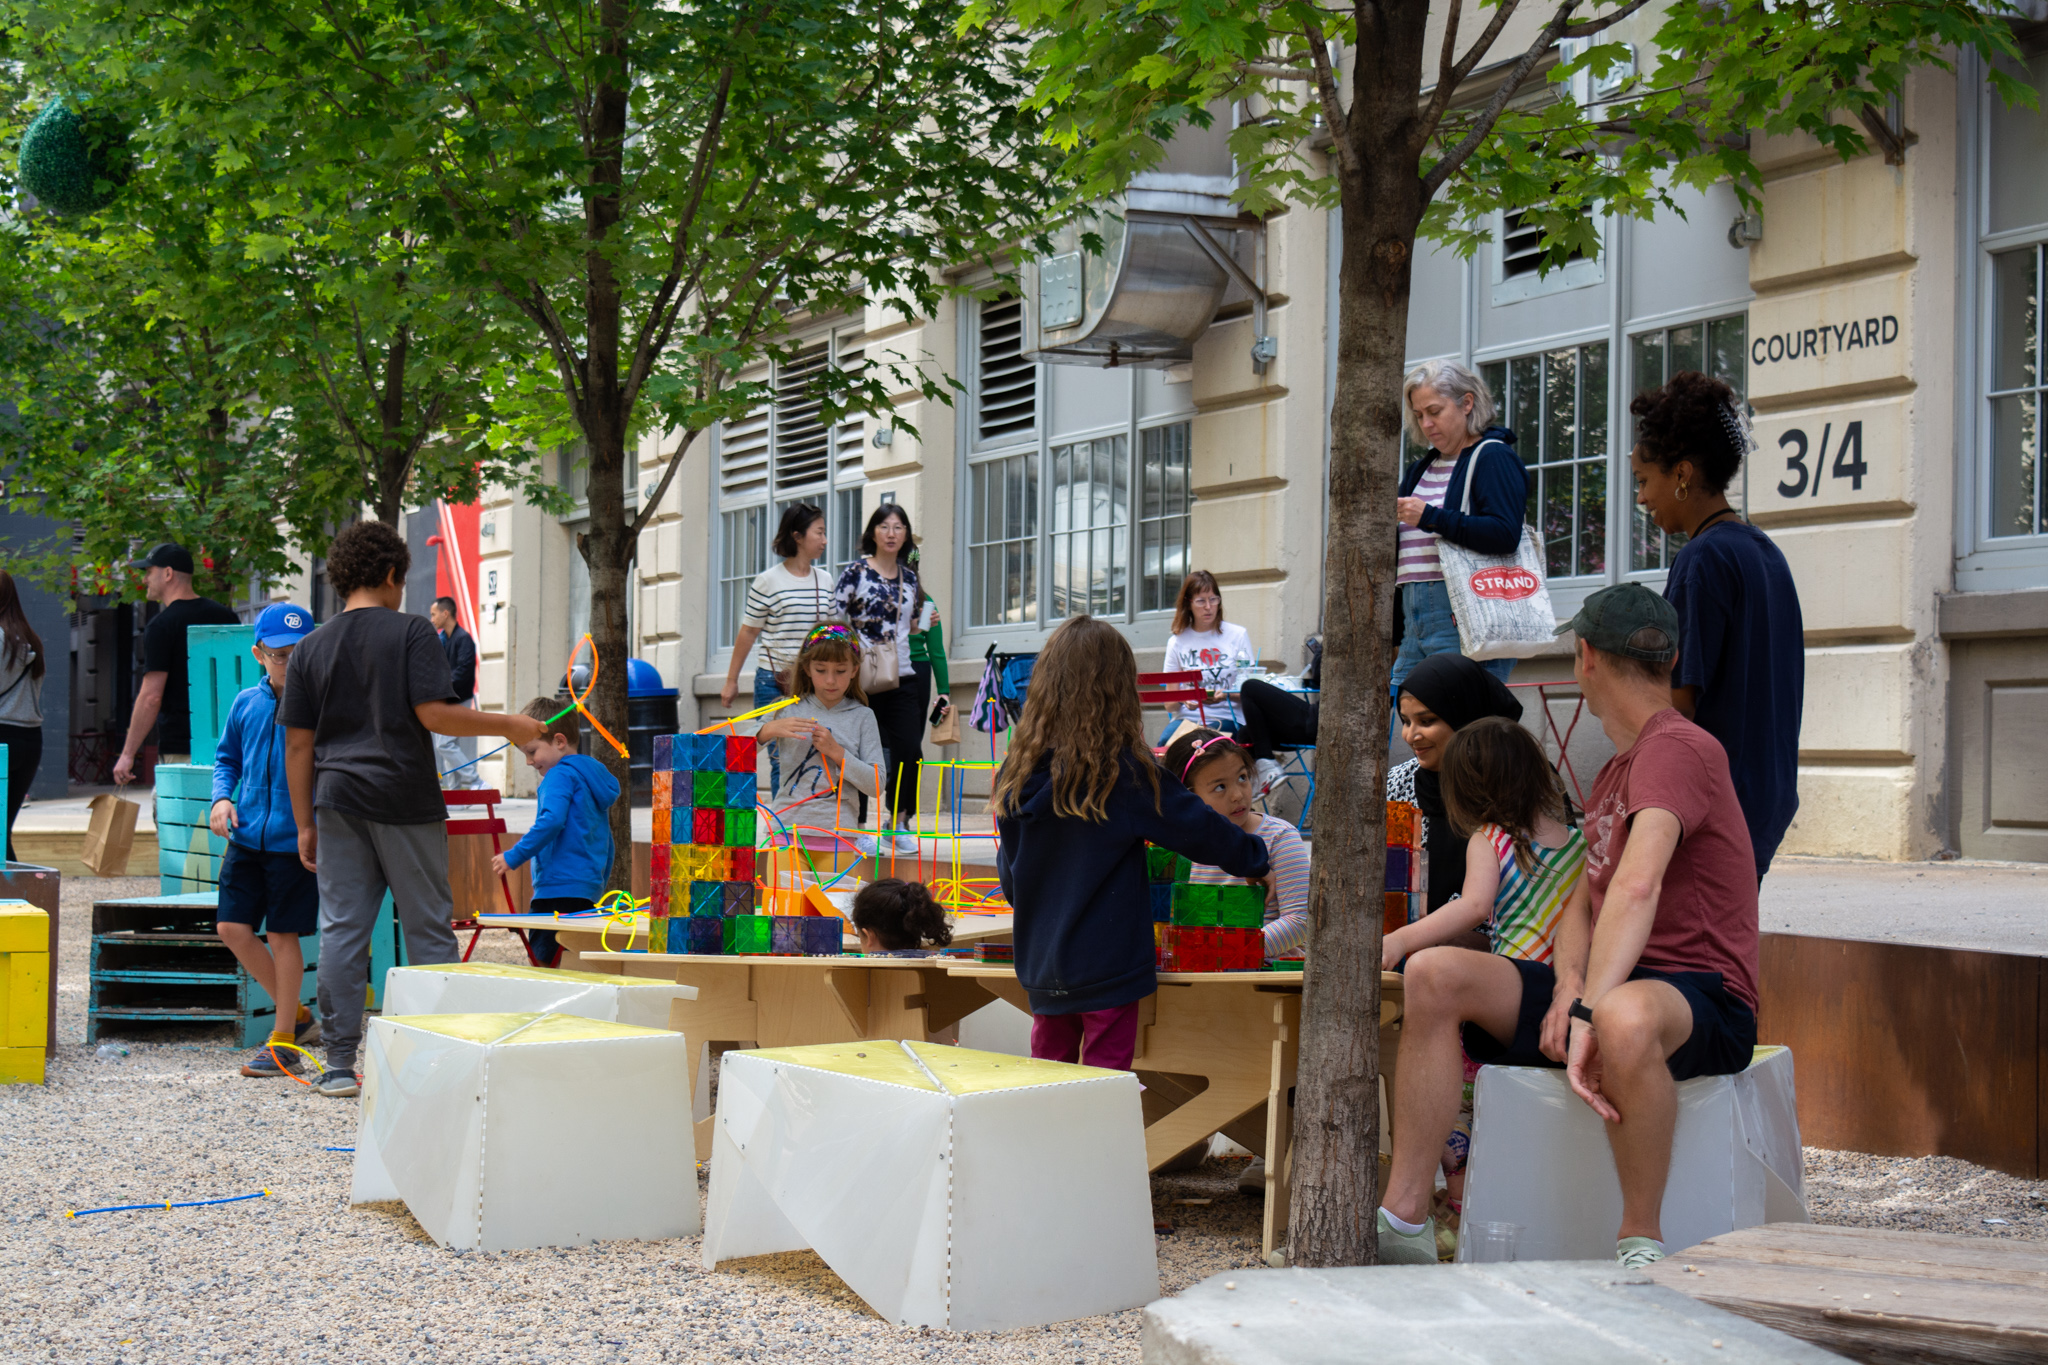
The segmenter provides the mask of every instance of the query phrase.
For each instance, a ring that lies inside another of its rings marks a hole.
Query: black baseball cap
[[[146,558],[136,562],[135,567],[144,568],[167,568],[190,575],[194,572],[194,562],[189,552],[183,547],[174,543],[159,544]]]
[[[1669,601],[1638,582],[1608,586],[1587,596],[1577,614],[1554,632],[1561,635],[1569,631],[1602,652],[1657,664],[1669,663],[1677,654],[1680,624],[1677,611]]]

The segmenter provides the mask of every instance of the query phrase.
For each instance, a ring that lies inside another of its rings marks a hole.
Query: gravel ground
[[[83,1045],[89,902],[154,891],[150,880],[69,880],[58,993],[60,1046],[47,1087],[0,1088],[0,1151],[6,1152],[0,1211],[0,1362],[363,1361],[560,1362],[777,1360],[1071,1362],[1138,1360],[1140,1316],[1136,1311],[1011,1333],[952,1334],[895,1328],[879,1319],[810,1253],[757,1258],[709,1274],[697,1266],[697,1239],[491,1254],[439,1250],[400,1205],[347,1206],[350,1155],[322,1149],[354,1145],[354,1102],[322,1100],[291,1082],[246,1080],[222,1033],[190,1030],[127,1043],[129,1056],[102,1060]],[[2048,1187],[1944,1158],[1905,1160],[1808,1149],[1808,1188],[1817,1221],[2048,1240]],[[1174,1228],[1158,1239],[1162,1288],[1169,1295],[1214,1273],[1256,1263],[1260,1206],[1234,1189],[1241,1162],[1213,1161],[1198,1170],[1153,1178],[1156,1217]],[[65,1218],[67,1208],[248,1194],[260,1188],[271,1197],[228,1206]],[[513,961],[510,936],[486,934],[478,956]]]

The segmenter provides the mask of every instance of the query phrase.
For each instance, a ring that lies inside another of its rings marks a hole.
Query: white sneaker
[[[873,857],[877,854],[878,842],[876,836],[868,834],[859,834],[853,841],[857,851],[861,857]]]
[[[895,835],[893,843],[895,853],[900,856],[917,857],[921,852],[919,836],[912,833]]]
[[[1255,783],[1257,795],[1264,796],[1278,783],[1284,779],[1284,773],[1281,766],[1276,760],[1269,758],[1257,759],[1255,765]]]

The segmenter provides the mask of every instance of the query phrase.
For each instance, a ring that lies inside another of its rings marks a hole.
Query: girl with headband
[[[1254,808],[1256,782],[1250,752],[1230,736],[1217,731],[1197,728],[1183,731],[1168,748],[1164,760],[1168,772],[1212,810],[1239,828],[1260,838],[1267,849],[1271,870],[1264,929],[1264,951],[1267,959],[1301,959],[1307,940],[1310,854],[1296,827],[1279,817]],[[1220,868],[1197,863],[1189,879],[1196,884],[1243,884]]]
[[[756,737],[773,743],[783,776],[781,821],[793,840],[812,852],[873,851],[873,837],[859,833],[858,801],[846,788],[872,796],[880,790],[883,752],[876,721],[858,682],[859,650],[847,625],[827,621],[811,630],[794,662],[792,683],[798,702],[773,714],[762,725]]]

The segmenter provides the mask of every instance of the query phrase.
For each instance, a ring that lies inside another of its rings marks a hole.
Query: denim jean
[[[781,699],[782,693],[773,670],[765,668],[757,668],[754,677],[754,707],[761,707]],[[774,798],[779,792],[779,755],[778,748],[772,741],[762,746],[768,750],[770,761],[770,799]]]
[[[1404,584],[1399,587],[1403,612],[1403,637],[1392,666],[1390,691],[1394,701],[1390,735],[1399,733],[1398,696],[1405,677],[1426,657],[1442,653],[1459,653],[1462,645],[1444,581],[1440,579]],[[1482,667],[1506,684],[1517,661],[1510,658],[1481,661]]]

